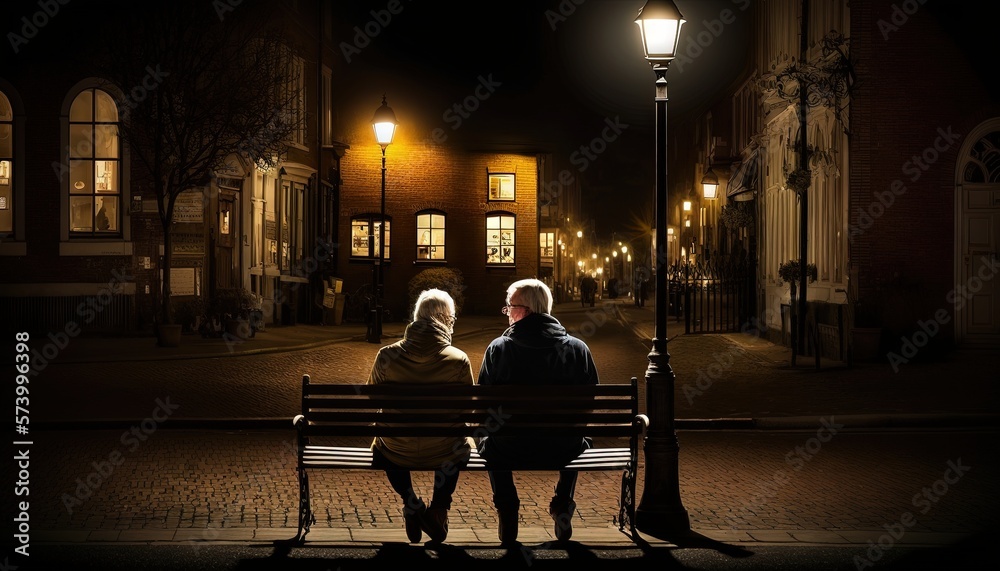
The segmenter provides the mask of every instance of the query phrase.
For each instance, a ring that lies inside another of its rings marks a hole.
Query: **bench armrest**
[[[634,423],[640,426],[640,436],[644,438],[645,436],[650,422],[648,417],[644,414],[638,414],[635,418]]]
[[[299,414],[292,418],[292,423],[295,428],[300,429],[304,428],[305,422],[305,415]]]

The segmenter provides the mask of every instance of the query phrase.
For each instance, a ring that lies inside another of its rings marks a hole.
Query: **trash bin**
[[[323,325],[341,325],[343,320],[343,316],[346,303],[346,294],[341,294],[329,293],[324,296],[323,311]]]

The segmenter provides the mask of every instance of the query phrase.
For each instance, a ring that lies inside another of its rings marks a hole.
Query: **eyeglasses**
[[[508,304],[501,308],[501,312],[505,315],[510,315],[510,311],[514,308],[530,309],[529,307],[524,305]]]

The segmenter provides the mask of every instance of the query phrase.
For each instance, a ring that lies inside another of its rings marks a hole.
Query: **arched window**
[[[513,265],[515,261],[515,238],[516,222],[515,217],[512,213],[502,212],[497,212],[486,215],[486,265]]]
[[[72,236],[112,236],[121,234],[122,218],[121,157],[118,108],[112,96],[105,91],[95,88],[88,88],[80,92],[73,101],[69,113],[68,135],[69,147],[69,230]]]
[[[445,234],[446,216],[443,212],[436,210],[427,210],[416,213],[416,260],[445,260]]]

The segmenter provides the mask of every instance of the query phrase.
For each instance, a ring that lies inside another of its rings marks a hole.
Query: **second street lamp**
[[[667,274],[667,85],[666,73],[679,45],[679,32],[685,20],[672,0],[648,0],[635,18],[640,30],[646,59],[651,65],[655,75],[655,234],[656,256],[654,262],[655,278],[654,334],[645,377],[647,412],[651,423],[644,444],[645,464],[643,492],[635,515],[635,525],[638,530],[655,535],[685,533],[690,531],[689,517],[680,500],[678,466],[679,450],[674,423],[674,374],[670,366],[666,330],[668,305]]]
[[[377,262],[373,264],[374,300],[374,312],[371,325],[368,331],[367,341],[373,343],[381,343],[383,311],[384,286],[385,239],[386,215],[385,211],[386,181],[386,148],[392,141],[397,125],[395,114],[387,104],[385,96],[383,96],[382,104],[376,111],[372,120],[372,124],[376,139],[381,148],[381,195]]]

